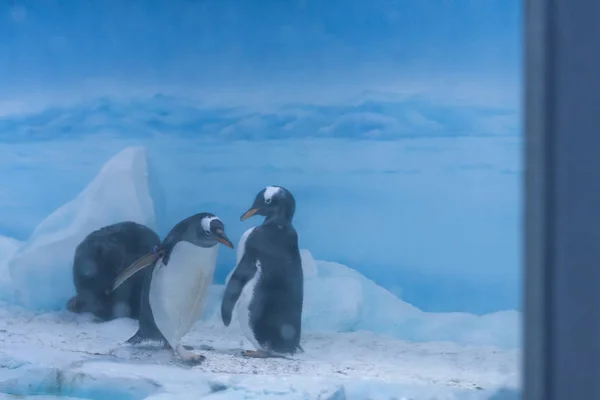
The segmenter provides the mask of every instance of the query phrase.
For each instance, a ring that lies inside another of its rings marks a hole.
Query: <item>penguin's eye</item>
[[[209,235],[213,234],[208,230],[204,230],[205,234],[209,236]]]
[[[270,198],[265,198],[264,202],[266,203],[264,204],[270,204],[272,202],[272,198],[268,197]]]

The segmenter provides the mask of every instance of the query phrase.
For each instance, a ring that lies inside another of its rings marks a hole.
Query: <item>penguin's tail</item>
[[[301,353],[305,353],[305,351],[299,343],[297,346],[297,348]]]

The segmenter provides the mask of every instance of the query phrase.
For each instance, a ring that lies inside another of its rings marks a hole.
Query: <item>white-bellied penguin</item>
[[[221,314],[223,322],[227,327],[231,323],[234,306],[243,333],[257,350],[242,352],[246,357],[280,357],[302,351],[300,344],[303,300],[303,275],[298,243],[298,236],[292,222],[295,211],[295,199],[289,191],[279,186],[269,186],[258,193],[251,208],[240,217],[242,221],[254,215],[265,216],[264,222],[243,235],[240,245],[237,265],[226,284],[221,306]]]
[[[199,213],[180,221],[169,233],[159,246],[152,252],[141,258],[128,268],[116,279],[113,290],[137,272],[147,267],[153,268],[143,285],[138,332],[126,342],[134,345],[147,341],[159,341],[172,349],[185,363],[196,364],[203,360],[204,356],[191,351],[189,346],[182,345],[181,340],[198,320],[201,316],[208,291],[213,279],[219,242],[233,249],[232,244],[226,235],[224,225],[220,219],[211,213]]]

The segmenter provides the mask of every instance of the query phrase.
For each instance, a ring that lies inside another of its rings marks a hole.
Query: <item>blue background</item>
[[[467,311],[478,313],[520,308],[521,126],[521,5],[517,0],[462,1],[327,0],[243,2],[222,0],[78,1],[4,1],[0,6],[0,171],[2,177],[0,234],[24,241],[43,218],[79,193],[109,158],[128,145],[146,146],[155,179],[165,196],[157,201],[161,236],[180,219],[199,211],[214,211],[225,221],[233,241],[256,220],[240,224],[239,217],[262,187],[273,183],[289,187],[299,202],[296,223],[302,247],[310,249],[316,258],[346,263],[414,305],[429,311]],[[222,282],[235,257],[223,251],[216,279]]]

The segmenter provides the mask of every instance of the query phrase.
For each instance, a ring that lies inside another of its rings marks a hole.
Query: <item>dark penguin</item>
[[[100,319],[106,321],[121,317],[138,318],[140,313],[140,297],[145,276],[141,274],[113,293],[109,293],[115,278],[133,262],[150,251],[155,246],[160,244],[160,238],[154,231],[147,227],[133,222],[122,222],[101,228],[89,234],[77,247],[75,251],[73,266],[73,277],[77,295],[69,300],[67,304],[67,309],[76,313],[90,312]]]
[[[255,347],[256,351],[243,351],[244,355],[250,357],[280,357],[303,349],[300,346],[303,299],[303,275],[298,243],[298,235],[292,224],[295,208],[295,201],[291,193],[283,187],[269,186],[257,194],[253,206],[241,216],[242,221],[254,215],[266,216],[263,224],[244,234],[238,249],[241,253],[237,266],[226,284],[221,307],[222,320],[227,327],[231,323],[233,307],[236,307],[238,319],[245,336]]]
[[[199,213],[179,222],[169,233],[162,243],[151,252],[134,263],[117,278],[113,287],[116,288],[139,271],[143,269],[150,272],[145,278],[141,299],[141,309],[138,332],[126,342],[135,345],[148,341],[158,341],[169,347],[186,363],[195,364],[203,360],[204,356],[191,351],[189,347],[181,344],[181,340],[198,320],[201,316],[208,291],[213,279],[218,250],[218,243],[222,243],[233,249],[233,246],[225,234],[223,222],[211,213]]]

